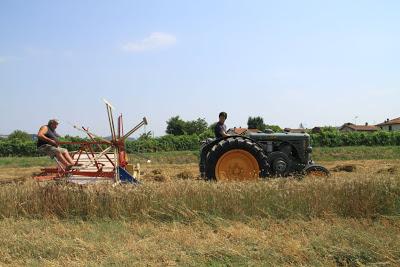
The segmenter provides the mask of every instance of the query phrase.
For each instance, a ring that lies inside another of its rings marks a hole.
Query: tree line
[[[214,137],[213,129],[215,124],[208,125],[206,121],[200,118],[192,121],[184,121],[178,115],[169,119],[167,123],[166,135],[159,137],[152,137],[150,132],[144,133],[136,140],[130,140],[126,141],[126,148],[128,153],[170,151],[199,150],[202,139],[203,140]],[[319,147],[361,146],[400,146],[400,131],[396,132],[378,131],[373,133],[355,132],[348,132],[344,133],[339,131],[334,127],[323,127],[319,133],[310,133],[312,146]],[[36,141],[32,140],[32,135],[22,131],[18,130],[12,133],[6,138],[0,139],[0,156],[38,156],[36,145]],[[277,132],[283,131],[279,126],[269,125],[265,124],[261,117],[249,117],[248,122],[248,128],[256,128],[260,130],[271,129]],[[74,137],[66,135],[60,141],[90,141],[86,138]],[[69,151],[77,150],[79,146],[75,145],[67,145],[65,146]]]
[[[196,120],[189,121],[185,121],[178,116],[174,116],[169,119],[166,123],[167,123],[166,133],[177,136],[182,135],[194,135],[192,134],[200,135],[204,134],[208,132],[210,136],[214,134],[213,133],[216,123],[213,123],[209,126],[205,119],[199,118]],[[263,118],[259,116],[254,117],[249,117],[247,123],[247,128],[252,129],[257,129],[261,131],[265,131],[266,129],[270,129],[275,132],[279,132],[283,130],[277,125],[271,125],[265,124]]]

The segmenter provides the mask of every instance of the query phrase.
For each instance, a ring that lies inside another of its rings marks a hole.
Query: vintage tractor
[[[249,132],[244,135],[232,136],[219,139],[208,139],[202,142],[200,153],[200,172],[202,177],[208,180],[254,180],[266,177],[297,175],[301,176],[310,174],[314,175],[323,176],[329,175],[329,171],[322,166],[315,164],[311,158],[312,148],[310,145],[310,135],[303,133],[274,133],[270,131],[264,132]]]

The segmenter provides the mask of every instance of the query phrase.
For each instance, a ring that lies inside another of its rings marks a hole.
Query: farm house
[[[374,132],[378,130],[379,130],[379,128],[373,125],[368,125],[368,123],[367,123],[364,125],[357,125],[350,123],[346,123],[341,127],[338,129],[342,132],[351,132],[355,131],[360,132]]]
[[[387,131],[399,131],[400,129],[400,117],[390,120],[388,119],[384,121],[384,122],[377,125],[381,129]]]

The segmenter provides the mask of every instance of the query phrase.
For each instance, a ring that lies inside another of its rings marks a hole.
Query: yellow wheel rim
[[[229,181],[233,180],[240,181],[254,180],[258,179],[260,170],[258,163],[255,157],[250,153],[245,150],[235,149],[227,152],[221,156],[216,165],[215,174],[217,180],[225,181]]]

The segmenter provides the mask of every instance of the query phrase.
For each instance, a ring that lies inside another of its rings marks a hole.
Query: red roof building
[[[364,125],[357,125],[350,123],[346,123],[338,129],[340,130],[338,131],[345,132],[350,132],[354,131],[361,132],[374,132],[379,130],[379,127],[372,125],[368,125],[368,123],[367,123]]]

